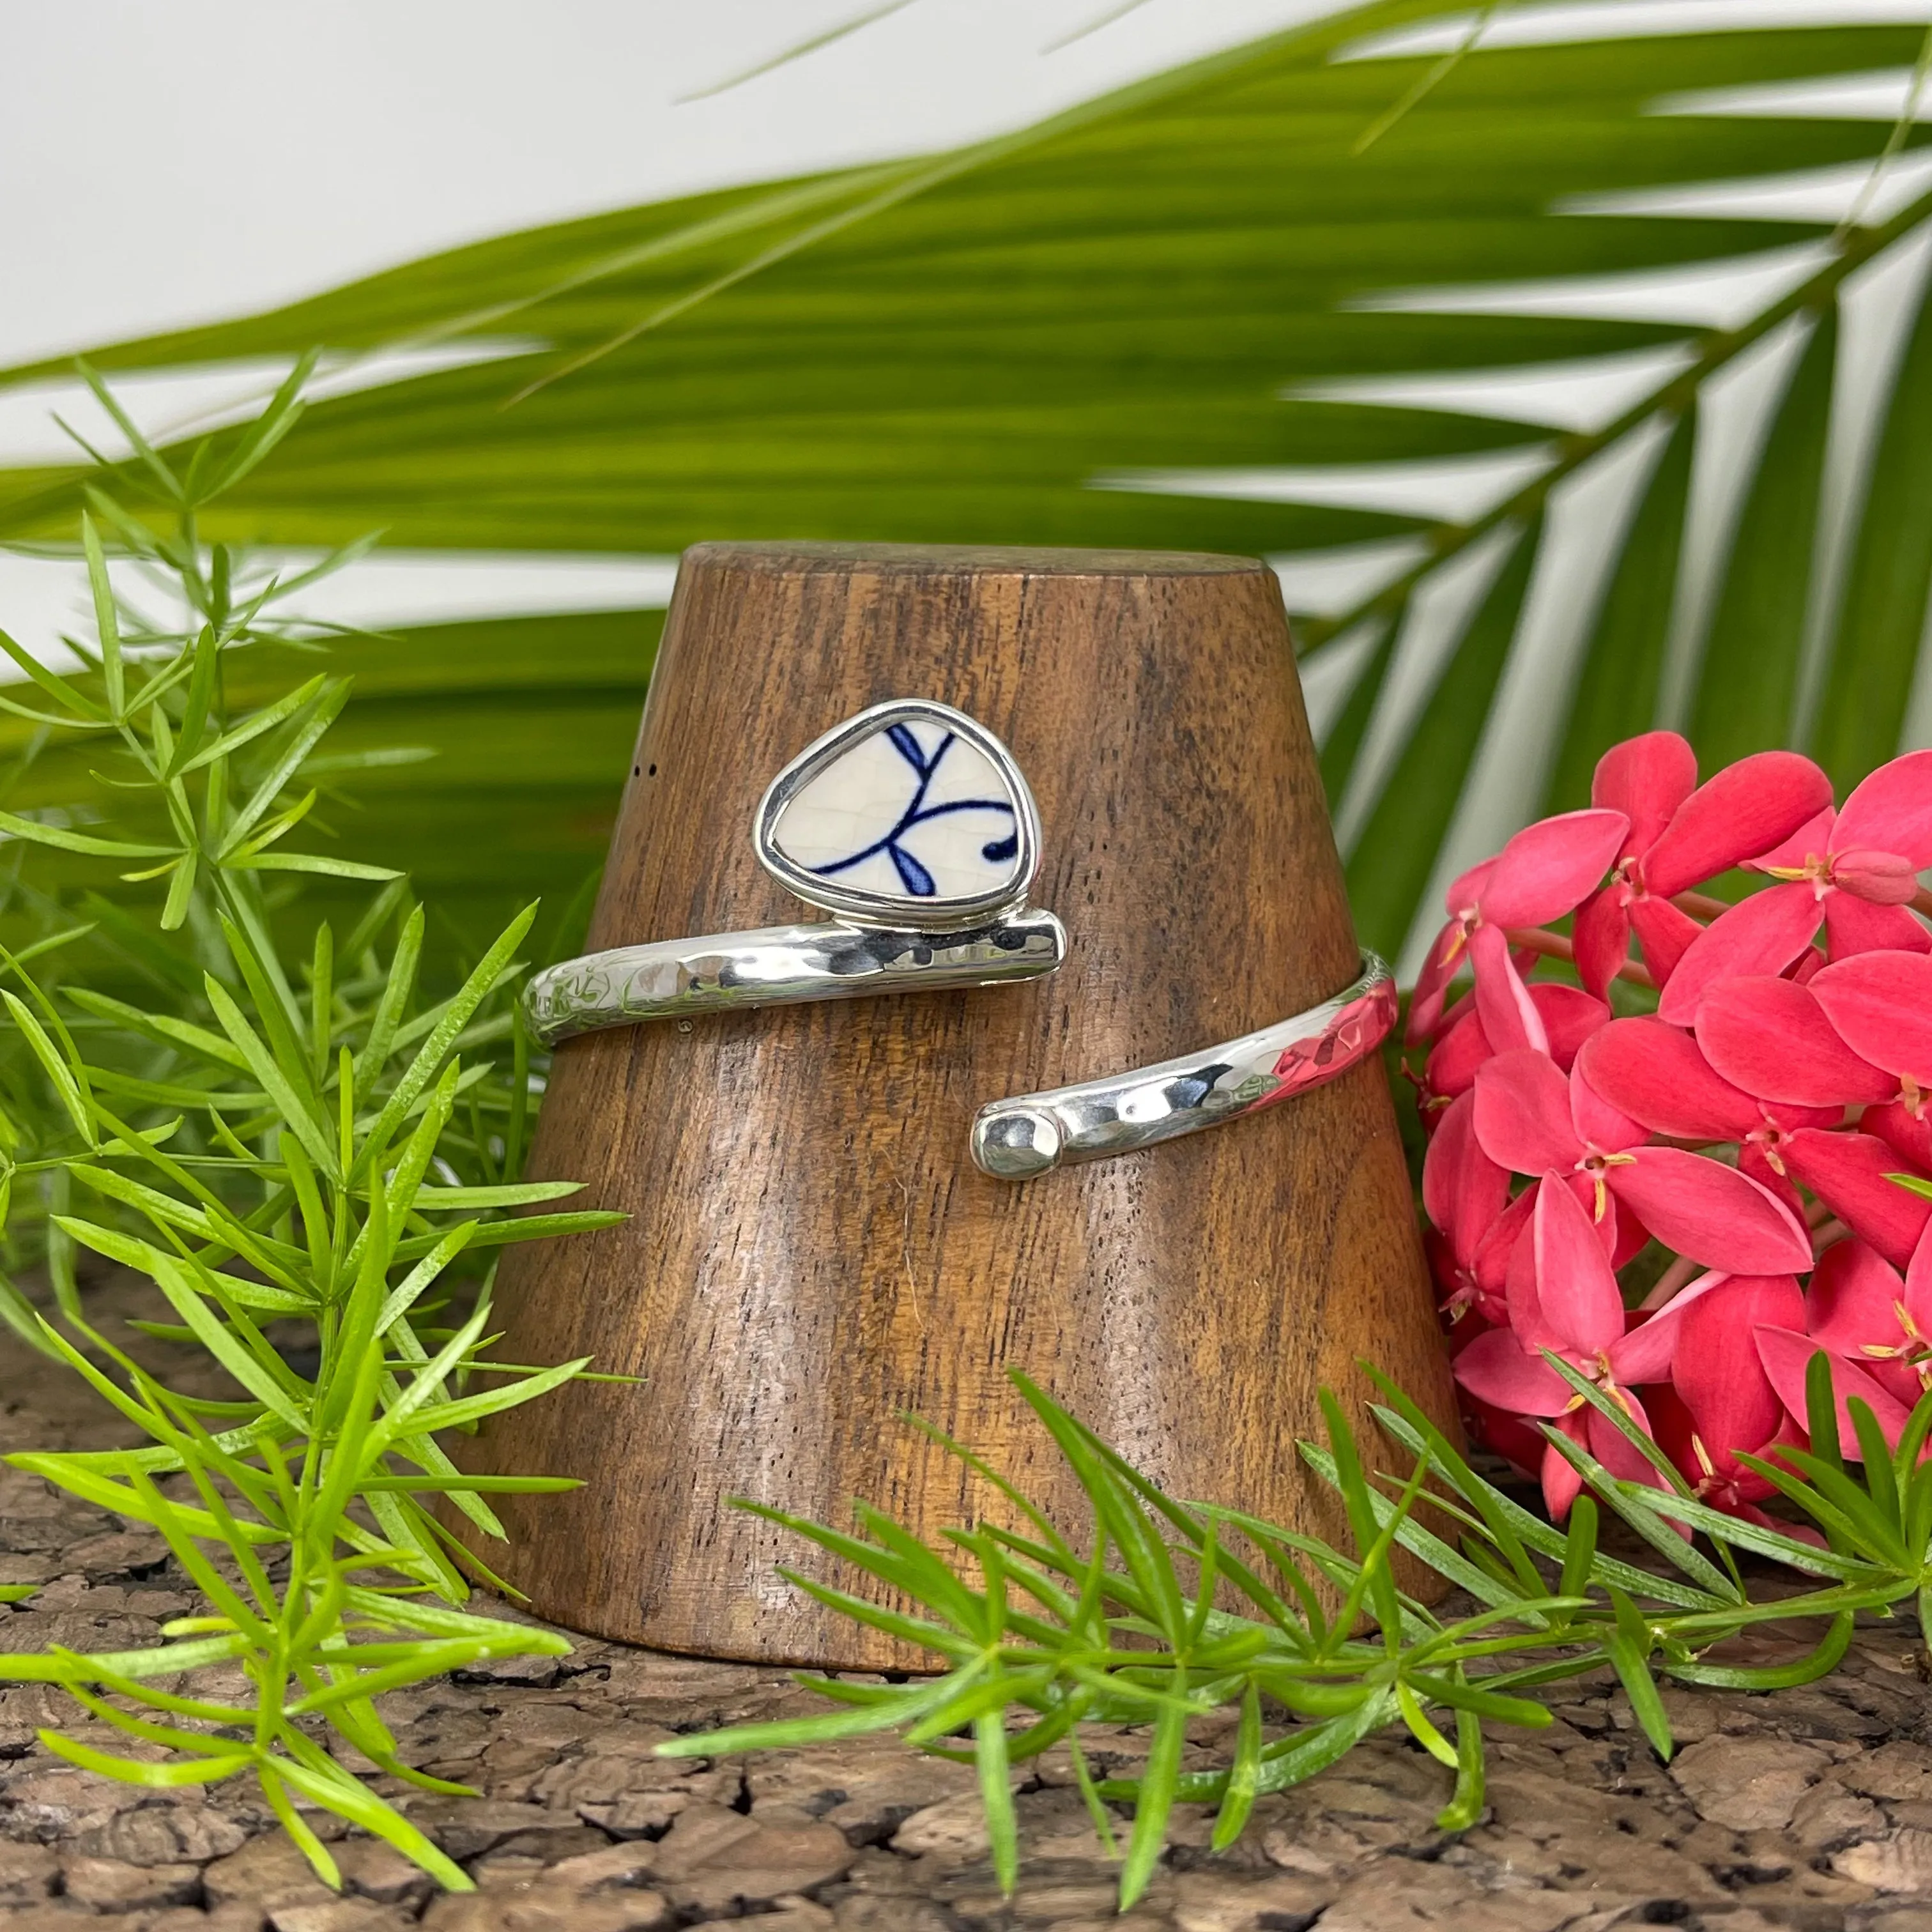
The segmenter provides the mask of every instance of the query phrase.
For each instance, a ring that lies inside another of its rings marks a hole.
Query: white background
[[[44,4],[10,7],[0,84],[0,253],[8,298],[0,307],[0,365],[275,304],[440,248],[529,226],[694,190],[949,146],[1015,126],[1180,61],[1333,10],[1333,0],[1154,0],[1053,52],[1048,44],[1105,16],[1120,0],[916,0],[841,40],[710,98],[679,101],[820,32],[878,8],[882,0],[103,0]]]

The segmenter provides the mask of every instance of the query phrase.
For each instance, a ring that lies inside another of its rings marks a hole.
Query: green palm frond
[[[671,552],[698,538],[749,536],[1204,548],[1324,559],[1355,590],[1305,598],[1286,572],[1366,940],[1399,948],[1432,881],[1538,808],[1576,802],[1604,745],[1658,721],[1690,725],[1708,760],[1784,742],[1809,746],[1844,783],[1894,752],[1906,730],[1932,558],[1932,315],[1910,326],[1863,471],[1843,476],[1846,286],[1917,249],[1928,214],[1916,126],[1815,104],[1734,112],[1723,92],[1896,75],[1900,100],[1925,40],[1923,22],[1862,23],[1855,4],[1831,25],[1616,37],[1537,45],[1538,8],[1496,9],[1484,36],[1432,0],[1385,0],[1186,68],[972,150],[652,205],[463,248],[260,317],[110,347],[94,358],[107,371],[513,334],[540,347],[326,401],[224,499],[211,537],[290,545],[341,543],[375,526],[406,548]],[[358,696],[344,727],[442,752],[369,788],[367,849],[490,843],[517,788],[564,811],[530,846],[531,868],[592,863],[617,782],[649,640],[639,634],[617,677],[559,674],[573,628],[490,632],[526,670],[543,722],[522,741],[518,699],[485,706],[515,755],[489,765],[455,634],[394,644],[389,662],[448,668],[448,694]],[[1602,422],[1580,422],[1449,377],[1540,366],[1628,377]],[[78,476],[50,469],[0,473],[0,538],[70,536]],[[1747,294],[1719,327],[1618,298],[1618,278],[1713,267]],[[1762,433],[1738,439],[1736,518],[1711,513],[1717,398],[1760,358]],[[1752,205],[1738,190],[1872,166],[1892,148],[1892,170],[1846,222],[1800,194]],[[1593,560],[1578,562],[1570,496],[1615,472]],[[1547,644],[1553,608],[1574,641]]]

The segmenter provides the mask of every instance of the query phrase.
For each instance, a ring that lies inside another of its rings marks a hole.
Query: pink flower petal
[[[1541,1052],[1546,1050],[1547,1038],[1540,1016],[1513,961],[1502,928],[1486,922],[1472,934],[1470,948],[1474,974],[1474,1000],[1486,1039],[1500,1052],[1529,1048]]]
[[[1584,988],[1599,998],[1607,998],[1608,988],[1628,958],[1630,928],[1628,908],[1630,890],[1620,883],[1612,882],[1584,901],[1576,912],[1573,926],[1574,964]]]
[[[1702,1486],[1702,1499],[1714,1507],[1738,1514],[1742,1498],[1772,1494],[1772,1486],[1744,1469],[1737,1461],[1735,1453],[1708,1441],[1698,1428],[1689,1408],[1672,1386],[1658,1385],[1648,1390],[1646,1406],[1655,1426],[1657,1439],[1694,1489]],[[1752,1373],[1757,1383],[1769,1388],[1748,1331],[1744,1339],[1752,1353]],[[1780,1431],[1792,1428],[1788,1414],[1774,1395],[1772,1399],[1780,1419]],[[1771,1438],[1774,1444],[1783,1439],[1782,1433]]]
[[[1472,1262],[1478,1244],[1506,1205],[1509,1197],[1509,1173],[1485,1155],[1474,1137],[1474,1094],[1465,1094],[1447,1109],[1430,1144],[1424,1163],[1423,1199],[1430,1220],[1448,1240],[1457,1260],[1466,1266]]]
[[[1546,1510],[1553,1522],[1559,1523],[1564,1520],[1582,1486],[1582,1476],[1552,1444],[1546,1443],[1540,1474]],[[1585,1440],[1588,1425],[1581,1413],[1561,1418],[1556,1426],[1574,1440]]]
[[[1451,883],[1444,894],[1444,904],[1451,921],[1475,917],[1484,890],[1498,861],[1493,856],[1470,868]]]
[[[1728,1454],[1741,1449],[1756,1452],[1778,1433],[1784,1418],[1784,1405],[1766,1375],[1752,1334],[1758,1325],[1802,1328],[1805,1320],[1805,1302],[1795,1275],[1731,1276],[1685,1310],[1679,1329],[1671,1378],[1708,1450]]]
[[[1838,814],[1828,803],[1815,816],[1778,846],[1743,862],[1748,869],[1763,872],[1778,870],[1803,871],[1822,863],[1828,854]]]
[[[1506,1301],[1508,1273],[1515,1252],[1531,1227],[1538,1188],[1535,1184],[1510,1202],[1480,1239],[1471,1270],[1484,1295],[1499,1302]]]
[[[1898,1154],[1883,1142],[1864,1133],[1807,1129],[1792,1132],[1783,1144],[1780,1155],[1793,1176],[1840,1220],[1898,1268],[1906,1265],[1932,1213],[1932,1203],[1903,1189],[1885,1177],[1901,1169]]]
[[[1714,1160],[1671,1148],[1643,1148],[1606,1170],[1606,1180],[1620,1201],[1628,1201],[1656,1238],[1680,1254],[1704,1265],[1757,1274],[1804,1270],[1811,1264],[1810,1245],[1802,1226],[1782,1202],[1748,1177]]]
[[[1889,1348],[1897,1346],[1904,1337],[1898,1312],[1906,1291],[1898,1273],[1868,1244],[1855,1238],[1834,1242],[1820,1257],[1810,1282],[1808,1318],[1802,1324],[1819,1343],[1856,1359],[1868,1344]]]
[[[1932,932],[1904,905],[1876,904],[1847,891],[1828,891],[1823,903],[1830,956],[1834,961],[1868,952],[1887,950],[1922,953],[1932,951]]]
[[[1822,989],[1831,968],[1804,986],[1767,975],[1727,979],[1708,989],[1699,1006],[1696,1036],[1706,1058],[1723,1078],[1763,1100],[1822,1108],[1889,1100],[1898,1090],[1895,1078],[1852,1051],[1833,1024]]]
[[[1815,976],[1806,991],[1816,999],[1832,1027],[1852,1052],[1875,1066],[1924,1085],[1932,1084],[1932,955],[1870,951],[1832,963]],[[1890,1094],[1872,1094],[1870,1100],[1889,1100]]]
[[[1424,1065],[1424,1084],[1430,1095],[1451,1100],[1472,1088],[1479,1068],[1494,1054],[1478,1014],[1472,1009],[1442,1034]]]
[[[1688,949],[1664,989],[1659,1004],[1658,1016],[1672,1024],[1692,1026],[1704,994],[1719,980],[1743,976],[1780,974],[1803,953],[1822,915],[1814,892],[1808,883],[1771,886],[1742,901],[1713,922]]]
[[[1483,1066],[1476,1076],[1474,1121],[1477,1138],[1489,1157],[1514,1172],[1531,1175],[1571,1167],[1583,1153],[1571,1121],[1568,1083],[1548,1056],[1528,1048],[1497,1055]]]
[[[1922,1234],[1906,1270],[1903,1304],[1905,1321],[1909,1323],[1915,1352],[1921,1351],[1932,1340],[1932,1240]]]
[[[1589,1215],[1557,1176],[1546,1175],[1538,1196],[1533,1227],[1536,1296],[1543,1318],[1566,1349],[1588,1358],[1600,1354],[1623,1336],[1624,1312],[1614,1275]]]
[[[1650,1240],[1649,1232],[1628,1202],[1622,1202],[1606,1188],[1604,1217],[1599,1223],[1599,1234],[1608,1233],[1606,1248],[1613,1272],[1621,1270],[1638,1255]]]
[[[1613,1476],[1622,1480],[1646,1482],[1654,1486],[1661,1485],[1662,1478],[1642,1453],[1607,1418],[1592,1407],[1584,1420],[1588,1452]],[[1648,1417],[1640,1400],[1625,1390],[1623,1397],[1631,1421],[1647,1436],[1651,1433]]]
[[[1565,1177],[1565,1184],[1595,1227],[1613,1273],[1618,1271],[1646,1245],[1650,1238],[1634,1210],[1621,1205],[1595,1172],[1579,1168]]]
[[[1607,1102],[1583,1075],[1573,1071],[1570,1083],[1571,1117],[1578,1136],[1586,1147],[1603,1153],[1617,1153],[1643,1143],[1649,1136],[1646,1128]]]
[[[1441,928],[1432,944],[1412,994],[1404,1038],[1413,1046],[1434,1034],[1442,1018],[1448,988],[1464,961],[1464,940],[1460,925],[1454,919]]]
[[[1696,759],[1689,742],[1676,732],[1659,730],[1636,736],[1610,748],[1598,761],[1592,780],[1592,805],[1624,813],[1630,822],[1625,849],[1637,854],[1648,850],[1696,785]]]
[[[1627,1388],[1664,1380],[1670,1376],[1686,1310],[1672,1305],[1636,1323],[1607,1352],[1611,1372],[1618,1384]]]
[[[1642,1017],[1612,1020],[1588,1040],[1578,1056],[1578,1070],[1610,1105],[1656,1133],[1691,1140],[1739,1140],[1762,1126],[1762,1114],[1755,1100],[1714,1072],[1690,1035],[1652,1018]]]
[[[1508,1324],[1522,1347],[1533,1355],[1544,1349],[1562,1349],[1565,1339],[1544,1316],[1537,1283],[1534,1214],[1528,1224],[1510,1255],[1504,1292]],[[1542,1190],[1540,1182],[1534,1191],[1539,1201]]]
[[[1849,1397],[1857,1396],[1869,1405],[1888,1442],[1894,1445],[1909,1415],[1906,1408],[1859,1366],[1842,1355],[1826,1349],[1830,1359],[1842,1454],[1856,1460],[1862,1453],[1847,1407]],[[1767,1376],[1785,1405],[1796,1415],[1803,1416],[1807,1410],[1806,1378],[1810,1360],[1822,1348],[1812,1337],[1784,1328],[1766,1324],[1754,1330],[1754,1338]]]
[[[1506,927],[1541,926],[1573,911],[1599,884],[1618,855],[1630,823],[1622,812],[1592,808],[1564,814],[1532,824],[1512,838],[1504,847],[1480,895],[1484,922]]]
[[[1452,1370],[1456,1380],[1480,1400],[1514,1414],[1552,1416],[1562,1413],[1573,1399],[1574,1391],[1546,1362],[1525,1352],[1512,1332],[1498,1328],[1478,1336],[1455,1357]]]
[[[1820,768],[1798,753],[1769,750],[1746,757],[1716,774],[1688,799],[1642,861],[1644,881],[1649,892],[1666,898],[1775,847],[1831,802],[1831,782]]]
[[[1866,1108],[1859,1120],[1860,1130],[1882,1139],[1900,1156],[1898,1166],[1924,1174],[1932,1174],[1932,1117],[1922,1111],[1916,1116],[1900,1102],[1892,1102],[1882,1106]]]
[[[1584,1042],[1610,1018],[1610,1009],[1604,1002],[1578,988],[1555,980],[1532,982],[1528,989],[1548,1036],[1548,1052],[1561,1070],[1568,1074]]]
[[[1648,968],[1660,984],[1667,982],[1676,970],[1686,952],[1705,929],[1698,921],[1666,899],[1646,895],[1634,901],[1629,914]]]
[[[1910,861],[1898,854],[1865,848],[1834,854],[1831,868],[1831,881],[1840,890],[1870,903],[1883,905],[1910,904],[1918,890],[1917,872]]]
[[[1915,872],[1932,866],[1932,750],[1906,753],[1874,771],[1853,790],[1840,813],[1831,846],[1834,853],[1862,848],[1876,848],[1903,856]]]

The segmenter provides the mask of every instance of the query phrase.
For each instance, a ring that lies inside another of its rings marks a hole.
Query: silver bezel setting
[[[863,926],[947,933],[985,923],[992,916],[1022,904],[1038,868],[1041,844],[1040,821],[1030,789],[1013,756],[998,738],[968,715],[933,700],[900,699],[869,706],[812,742],[782,770],[765,792],[754,818],[753,837],[755,854],[765,869],[797,898]],[[1016,868],[1010,880],[994,891],[926,901],[842,886],[799,867],[777,848],[776,835],[785,810],[804,787],[859,741],[900,722],[934,723],[956,735],[988,759],[1014,800],[1016,838]]]

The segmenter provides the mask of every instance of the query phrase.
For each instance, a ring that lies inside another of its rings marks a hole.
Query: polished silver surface
[[[1364,950],[1359,980],[1323,1004],[1228,1042],[1138,1070],[992,1102],[976,1114],[970,1136],[973,1159],[982,1172],[1001,1179],[1028,1179],[1062,1166],[1100,1160],[1216,1126],[1325,1084],[1374,1052],[1394,1027],[1398,1002],[1393,976],[1382,960]]]
[[[613,948],[534,974],[524,994],[532,1034],[546,1046],[596,1029],[704,1012],[916,991],[990,986],[1040,977],[1055,970],[1065,956],[1065,930],[1052,913],[1024,908],[976,928],[942,933],[892,930],[835,920]]]

